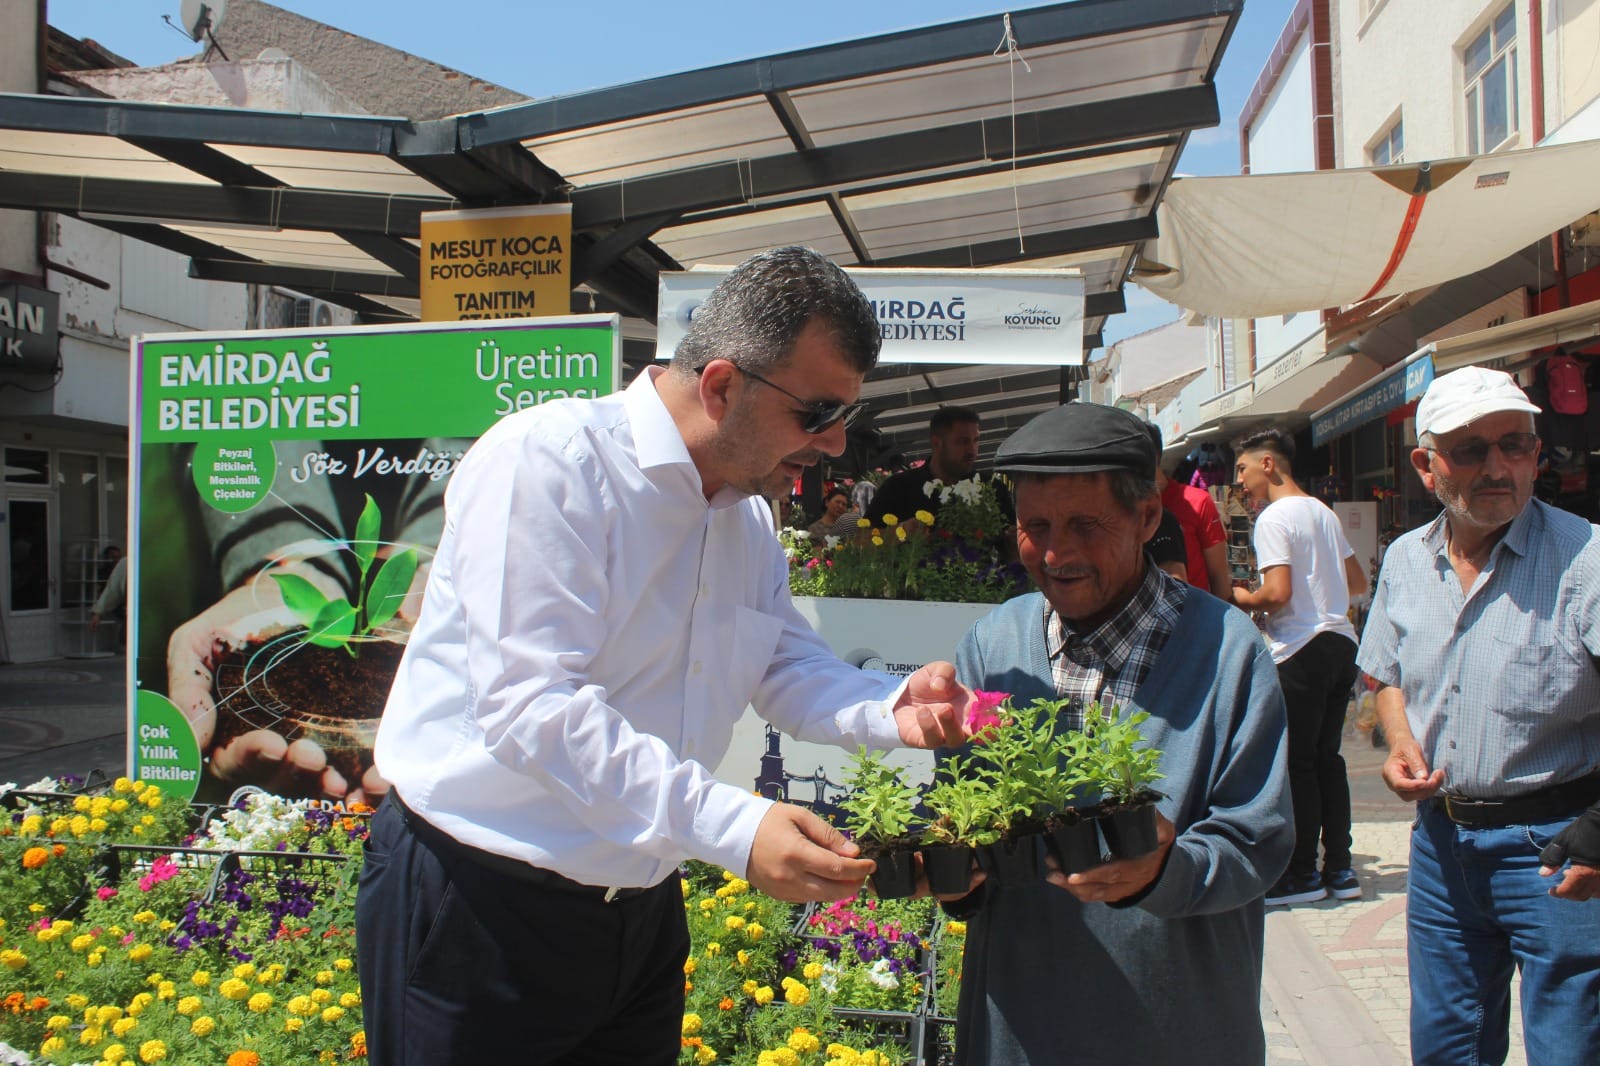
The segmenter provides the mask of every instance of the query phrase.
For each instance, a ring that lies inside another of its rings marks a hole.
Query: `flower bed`
[[[225,809],[192,809],[167,801],[152,787],[121,779],[98,794],[64,792],[61,781],[0,793],[0,1061],[31,1063],[226,1063],[237,1066],[348,1062],[366,1054],[354,937],[354,903],[366,825],[365,811],[333,811],[260,794]],[[685,867],[684,902],[693,945],[684,965],[686,1002],[680,1062],[756,1066],[904,1066],[924,1055],[930,933],[936,912],[930,902],[885,903],[864,898],[807,910],[771,899],[725,871],[693,863]]]

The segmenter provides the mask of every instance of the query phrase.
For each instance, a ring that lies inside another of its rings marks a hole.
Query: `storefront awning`
[[[1223,318],[1261,317],[1347,305],[1435,285],[1486,268],[1600,206],[1600,140],[1382,168],[1174,180],[1158,212],[1160,236],[1144,243],[1132,277],[1140,286],[1188,310]]]
[[[1420,399],[1436,375],[1430,346],[1377,376],[1364,382],[1314,413],[1311,422],[1313,446],[1318,447],[1330,440],[1386,415],[1391,411]]]

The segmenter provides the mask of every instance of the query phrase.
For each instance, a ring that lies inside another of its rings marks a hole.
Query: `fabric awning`
[[[1484,269],[1600,206],[1600,140],[1481,156],[1380,168],[1174,180],[1157,212],[1160,236],[1144,244],[1132,277],[1142,287],[1186,309],[1222,318],[1260,317],[1342,306],[1434,285]]]
[[[1458,368],[1523,354],[1558,345],[1582,343],[1600,335],[1600,301],[1573,306],[1434,342],[1423,350],[1430,350],[1436,373],[1443,374]]]

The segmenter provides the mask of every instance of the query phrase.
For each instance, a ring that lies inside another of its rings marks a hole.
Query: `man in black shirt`
[[[941,503],[937,496],[930,497],[926,491],[927,484],[935,478],[947,486],[972,477],[976,471],[980,418],[976,411],[962,407],[940,407],[933,416],[929,426],[931,450],[929,460],[920,467],[894,475],[885,481],[874,496],[865,516],[876,527],[884,525],[884,514],[894,515],[899,522],[911,519],[917,510],[925,510],[937,516]],[[1001,505],[1009,512],[1009,498]]]

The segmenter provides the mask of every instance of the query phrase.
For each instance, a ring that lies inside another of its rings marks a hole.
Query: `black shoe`
[[[1323,870],[1321,877],[1322,883],[1333,898],[1340,900],[1354,900],[1362,898],[1362,887],[1352,868],[1347,867],[1337,870]]]
[[[1313,902],[1326,899],[1328,894],[1321,877],[1316,873],[1297,877],[1286,873],[1267,893],[1264,901],[1266,906],[1279,906],[1297,903]]]

